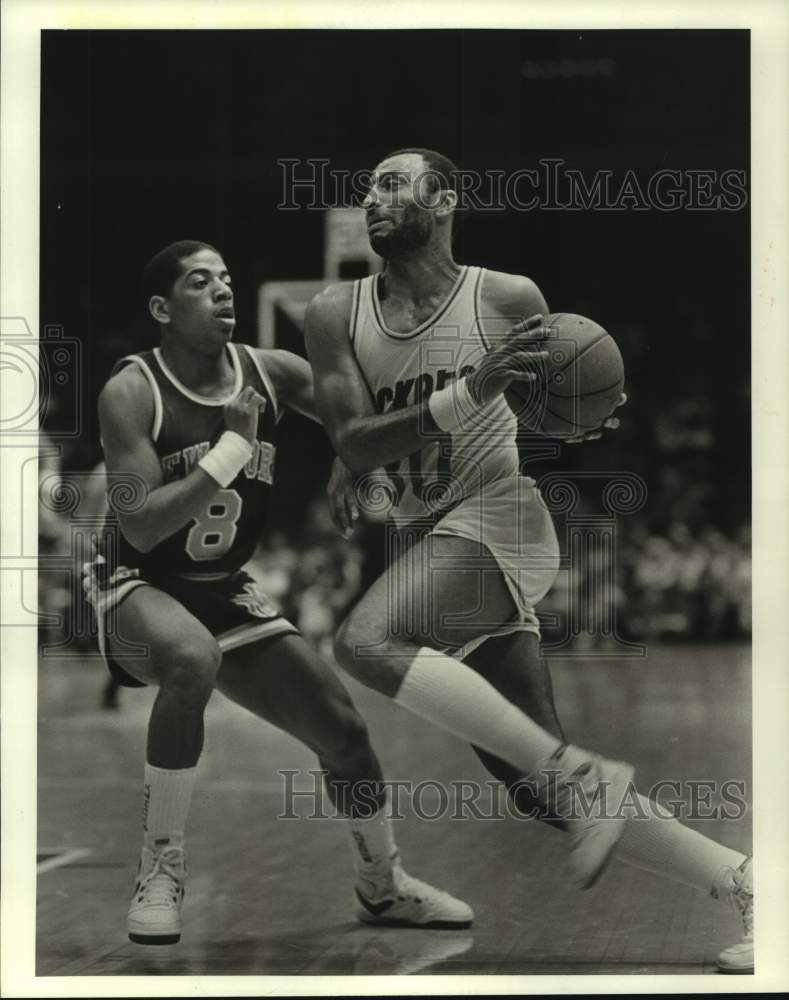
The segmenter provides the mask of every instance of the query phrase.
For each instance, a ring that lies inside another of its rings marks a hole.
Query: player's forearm
[[[119,523],[125,537],[139,551],[146,553],[193,521],[201,513],[220,487],[218,482],[202,468],[196,467],[186,478],[154,488],[147,496],[142,506],[132,513],[119,515]]]
[[[427,440],[440,432],[426,402],[383,414],[374,414],[349,418],[332,436],[335,449],[342,460],[354,473],[364,472],[402,459],[425,446]]]

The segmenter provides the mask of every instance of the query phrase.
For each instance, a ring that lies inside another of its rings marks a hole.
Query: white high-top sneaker
[[[180,846],[169,845],[154,850],[143,848],[141,855],[135,889],[128,913],[127,926],[129,939],[135,943],[161,945],[178,943],[181,935],[181,920],[180,913],[186,875],[184,849]]]
[[[576,763],[572,770],[565,770],[564,754],[561,750],[545,761],[536,773],[538,795],[549,807],[552,813],[565,819],[570,845],[570,861],[578,888],[586,889],[594,885],[607,865],[614,848],[622,835],[627,818],[621,810],[634,774],[634,768],[625,762],[609,760],[591,752],[581,751],[586,759]],[[577,762],[578,747],[572,747],[573,756]]]
[[[725,898],[739,913],[742,919],[744,932],[742,940],[721,952],[717,958],[717,966],[720,972],[730,974],[748,974],[754,972],[753,893],[753,869],[752,858],[747,858],[736,871],[727,870],[727,876],[713,887],[712,894],[714,898]]]
[[[378,876],[358,875],[356,890],[358,902],[356,918],[365,923],[378,925],[432,929],[467,929],[473,921],[473,911],[467,904],[445,892],[408,875],[396,860],[387,871]]]

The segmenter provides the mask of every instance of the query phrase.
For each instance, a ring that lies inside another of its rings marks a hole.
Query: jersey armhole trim
[[[349,329],[349,338],[352,345],[354,345],[356,337],[358,316],[361,296],[361,290],[362,280],[355,280],[353,287],[353,292],[351,310],[351,319]]]
[[[121,359],[116,365],[116,367],[124,362],[133,363],[140,369],[148,382],[152,391],[154,402],[154,417],[152,429],[152,441],[157,442],[161,431],[163,419],[163,405],[160,388],[150,368],[145,360],[138,355],[130,355]]]
[[[481,341],[487,352],[491,350],[491,346],[485,335],[481,312],[482,288],[486,268],[479,267],[475,282],[473,297],[475,320]]]
[[[377,275],[372,275],[354,282],[354,290],[350,317],[349,334],[350,347],[360,373],[362,381],[373,405],[374,411],[378,412],[375,397],[356,349],[356,334],[358,326],[358,318],[361,305],[363,290],[365,283],[370,282],[370,288]]]
[[[276,392],[269,376],[265,369],[261,360],[257,355],[254,348],[246,344],[242,344],[241,346],[245,348],[261,379],[271,399],[274,409],[276,424],[281,419],[282,413],[279,406]]]

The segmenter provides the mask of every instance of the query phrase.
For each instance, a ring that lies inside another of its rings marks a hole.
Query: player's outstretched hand
[[[567,444],[574,444],[599,439],[602,435],[604,429],[616,429],[620,426],[620,422],[617,417],[609,416],[598,429],[575,437],[565,439]],[[622,393],[617,403],[615,409],[627,403],[627,395]]]
[[[266,407],[266,400],[250,386],[245,386],[234,399],[224,406],[224,418],[227,429],[236,432],[252,444],[256,440],[259,413]]]
[[[538,314],[514,326],[510,332],[507,340],[484,356],[475,371],[467,376],[467,385],[472,396],[477,403],[483,405],[489,403],[498,395],[506,390],[512,382],[532,382],[538,379],[542,363],[549,358],[549,352],[537,349],[550,335],[550,330],[543,325],[546,318]]]
[[[354,476],[338,456],[334,461],[327,487],[327,493],[331,517],[335,525],[344,538],[348,538],[353,532],[359,517],[359,512],[354,489]]]

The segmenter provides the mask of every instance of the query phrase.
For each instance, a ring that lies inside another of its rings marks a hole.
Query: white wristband
[[[238,433],[228,430],[223,433],[213,448],[204,455],[197,464],[223,487],[227,487],[236,477],[251,457],[253,449],[251,444]]]
[[[432,393],[429,398],[428,404],[430,412],[438,427],[443,431],[451,431],[460,427],[471,419],[481,408],[474,400],[469,390],[466,377],[454,381],[444,388]]]

